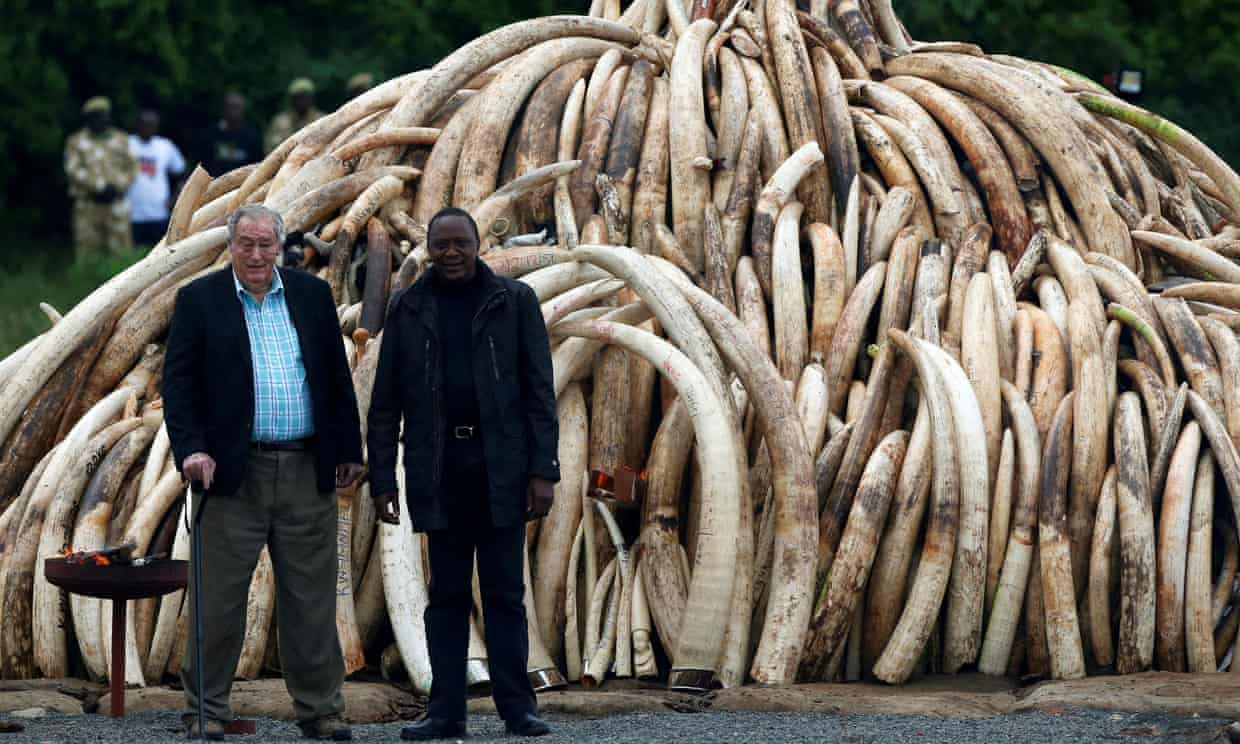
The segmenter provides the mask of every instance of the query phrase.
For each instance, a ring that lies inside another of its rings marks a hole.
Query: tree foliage
[[[930,3],[913,0],[895,0],[896,9],[914,38],[929,40],[961,40],[980,44],[987,52],[1011,54],[1068,67],[1100,82],[1107,73],[1126,67],[1144,70],[1144,96],[1136,103],[1185,127],[1236,167],[1240,166],[1240,129],[1234,125],[1240,117],[1240,85],[1235,77],[1240,68],[1240,3],[1216,0],[1178,0],[1174,2],[1128,2],[1124,0],[942,0]]]
[[[318,0],[250,2],[243,0],[0,0],[0,102],[6,113],[0,121],[0,189],[0,238],[35,236],[45,241],[64,238],[69,228],[60,157],[65,137],[79,125],[79,105],[88,96],[104,93],[112,98],[116,123],[128,127],[140,105],[154,105],[164,113],[164,129],[195,161],[202,133],[216,118],[223,94],[232,88],[248,95],[253,121],[260,126],[283,105],[283,92],[290,78],[305,75],[317,81],[319,106],[328,110],[342,102],[345,81],[357,71],[370,71],[379,79],[430,65],[460,44],[504,23],[530,16],[584,11],[586,0],[473,0],[372,0],[366,4]],[[1069,66],[1096,79],[1124,64],[1145,69],[1148,94],[1141,103],[1189,128],[1232,162],[1240,162],[1240,132],[1232,124],[1240,113],[1240,96],[1233,76],[1240,67],[1240,4],[1210,0],[1184,0],[1172,3],[1131,3],[1118,0],[941,0],[933,3],[897,0],[897,7],[915,38],[972,40],[990,51],[1012,53]]]
[[[249,115],[260,128],[284,103],[284,91],[291,78],[307,75],[317,83],[319,108],[330,110],[343,102],[345,82],[356,72],[369,71],[379,80],[430,65],[465,42],[500,25],[531,16],[581,11],[580,3],[568,0],[520,0],[512,3],[495,0],[373,0],[367,3],[315,0],[252,2],[245,0],[0,0],[0,102],[6,114],[0,120],[0,148],[9,155],[0,161],[0,238],[37,235],[47,240],[64,240],[69,229],[61,156],[64,139],[80,125],[79,105],[90,96],[103,94],[112,98],[115,124],[129,129],[139,106],[156,106],[163,114],[163,132],[184,148],[190,161],[197,161],[206,128],[218,117],[223,94],[234,89],[249,97]]]

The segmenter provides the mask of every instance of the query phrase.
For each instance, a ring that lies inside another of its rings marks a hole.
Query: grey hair
[[[236,227],[240,220],[244,218],[254,219],[263,218],[269,220],[273,228],[278,244],[283,245],[286,237],[286,232],[283,219],[279,212],[260,204],[248,204],[237,209],[230,215],[227,221],[227,232],[229,244],[234,241],[236,233]]]

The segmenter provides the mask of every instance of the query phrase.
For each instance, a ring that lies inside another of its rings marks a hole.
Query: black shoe
[[[410,726],[401,729],[401,740],[420,741],[453,738],[462,738],[466,736],[466,724],[462,721],[453,721],[428,717]]]
[[[339,715],[329,715],[300,724],[298,724],[305,738],[319,740],[348,741],[352,740],[352,733],[350,728]]]
[[[506,729],[509,733],[520,736],[531,737],[543,736],[551,733],[551,729],[543,720],[531,713],[526,713],[512,720],[506,722]]]

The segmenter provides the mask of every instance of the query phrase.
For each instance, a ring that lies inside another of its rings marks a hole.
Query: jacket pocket
[[[432,467],[433,455],[429,445],[417,445],[410,447],[406,447],[402,464],[405,469],[406,483],[406,493],[409,498],[414,501],[425,499],[433,484],[432,477]]]
[[[524,411],[522,400],[519,362],[516,358],[517,351],[509,344],[505,344],[502,334],[498,343],[493,333],[487,335],[490,379],[497,414],[500,420],[499,427],[505,438],[518,438],[524,434]]]

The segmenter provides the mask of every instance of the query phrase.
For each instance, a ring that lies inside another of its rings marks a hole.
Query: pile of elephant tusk
[[[1240,176],[1192,135],[1066,69],[953,43],[914,42],[886,0],[814,0],[808,13],[789,0],[595,2],[588,15],[537,18],[494,30],[427,69],[388,80],[291,136],[260,163],[213,177],[198,168],[180,193],[166,238],[143,260],[106,283],[0,364],[0,673],[4,678],[106,676],[110,615],[95,599],[67,597],[44,580],[41,561],[67,544],[80,551],[131,540],[141,553],[187,554],[182,497],[157,394],[164,336],[177,289],[226,263],[224,217],[243,203],[267,203],[306,236],[305,264],[331,283],[365,425],[386,303],[426,269],[425,223],[450,203],[476,216],[488,265],[535,288],[552,340],[563,475],[551,515],[528,528],[529,673],[544,686],[655,676],[677,689],[873,678],[898,685],[916,675],[964,671],[1062,678],[1152,670],[1212,672],[1229,667],[1238,631],[1240,475]],[[366,489],[340,497],[338,625],[350,672],[369,662],[428,691],[424,544],[407,524],[377,526]],[[179,594],[137,603],[129,615],[128,682],[153,684],[179,670],[188,603]],[[270,560],[253,577],[240,678],[278,669]],[[472,626],[469,679],[487,678],[480,612]],[[598,499],[602,482],[639,492]]]

